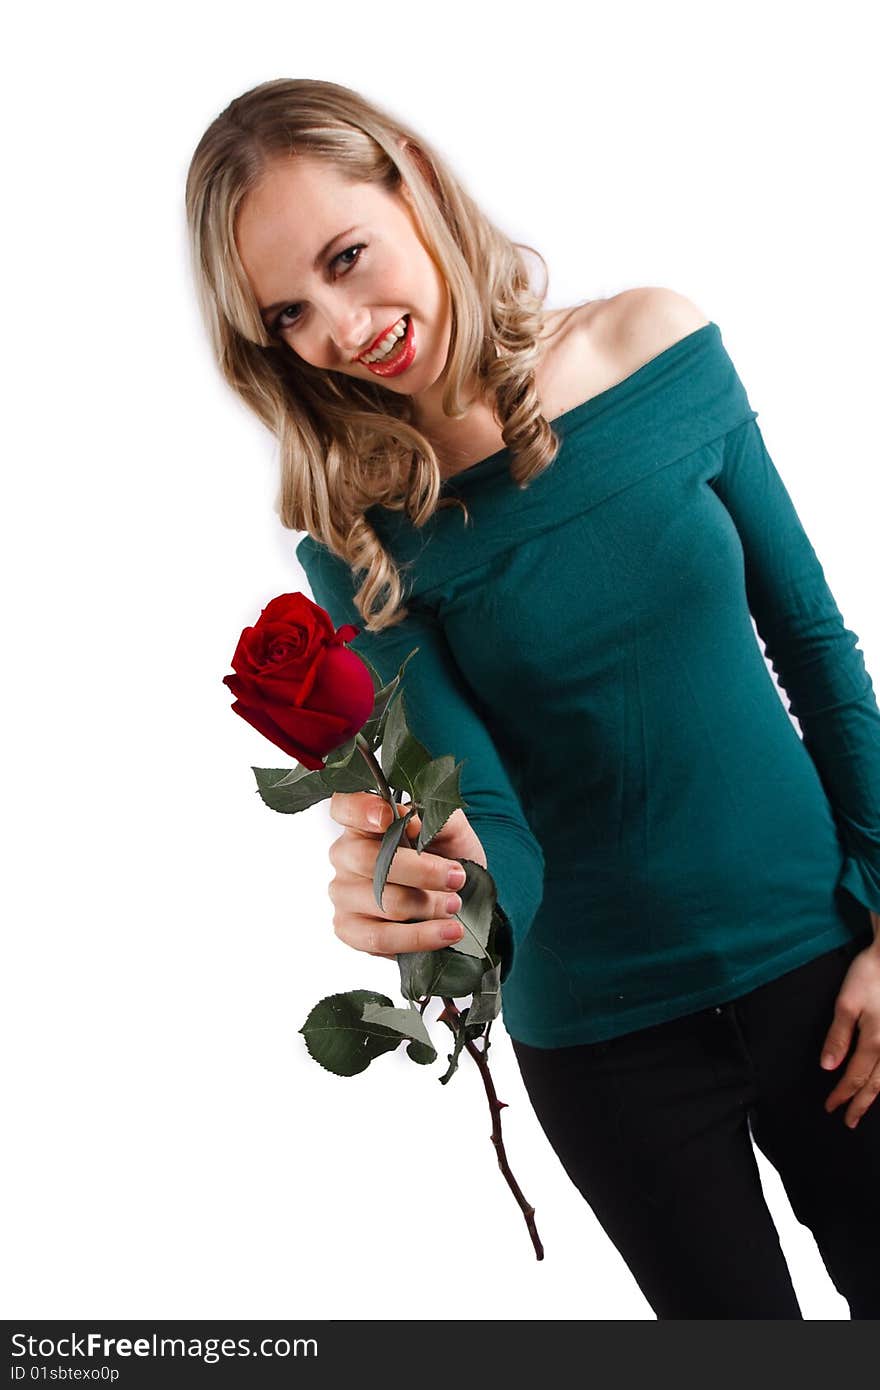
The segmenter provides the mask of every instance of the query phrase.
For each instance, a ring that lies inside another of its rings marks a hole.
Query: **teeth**
[[[396,345],[399,339],[405,335],[407,325],[404,316],[385,336],[373,351],[359,359],[364,363],[369,363],[381,360],[388,355]]]

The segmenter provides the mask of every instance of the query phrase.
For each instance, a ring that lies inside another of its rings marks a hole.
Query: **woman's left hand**
[[[829,1113],[846,1101],[851,1100],[844,1117],[846,1124],[853,1129],[880,1092],[880,914],[871,911],[870,915],[875,937],[874,943],[854,957],[836,998],[834,1016],[822,1049],[821,1064],[829,1069],[840,1066],[851,1045],[854,1027],[858,1023],[858,1043],[843,1074],[825,1101],[825,1110]]]

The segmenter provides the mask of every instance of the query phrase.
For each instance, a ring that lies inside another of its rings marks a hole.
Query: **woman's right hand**
[[[456,809],[431,844],[445,851],[448,857],[426,849],[421,853],[402,844],[394,853],[382,897],[385,911],[377,906],[373,888],[373,877],[381,840],[392,818],[391,806],[381,797],[370,792],[334,793],[330,799],[330,817],[346,828],[330,847],[329,857],[335,872],[327,890],[335,908],[333,922],[335,934],[348,945],[369,954],[393,958],[399,953],[442,949],[463,936],[462,924],[452,916],[462,905],[454,890],[465,882],[464,870],[455,860],[469,857],[486,868],[486,856],[462,809]],[[422,824],[418,815],[414,815],[407,826],[406,839],[416,840]],[[380,825],[372,824],[370,816],[378,811],[383,816]],[[408,806],[399,804],[398,810],[405,813]]]

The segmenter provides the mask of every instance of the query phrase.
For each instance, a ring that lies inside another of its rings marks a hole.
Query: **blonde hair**
[[[469,523],[468,509],[459,498],[439,496],[443,477],[431,442],[414,426],[414,400],[367,382],[312,367],[266,330],[237,250],[234,227],[241,204],[272,161],[298,154],[320,159],[350,178],[377,183],[393,194],[405,183],[426,244],[450,288],[452,327],[442,408],[448,417],[460,418],[472,402],[461,399],[465,382],[475,379],[492,407],[511,457],[510,474],[520,489],[545,470],[556,456],[560,441],[540,411],[534,375],[547,286],[546,262],[534,248],[513,242],[489,221],[434,149],[399,120],[344,86],[321,80],[283,78],[262,83],[233,100],[207,128],[192,157],[186,181],[187,226],[198,301],[216,360],[224,379],[276,437],[280,447],[280,488],[275,506],[284,527],[308,533],[347,563],[353,575],[367,573],[353,600],[368,631],[378,632],[406,618],[401,573],[365,514],[372,505],[405,512],[418,529],[440,508],[459,505]],[[545,268],[545,285],[540,298],[531,291],[522,250],[533,251]]]

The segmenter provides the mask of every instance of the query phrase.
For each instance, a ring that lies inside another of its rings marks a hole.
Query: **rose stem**
[[[357,746],[367,763],[376,781],[378,787],[384,799],[389,803],[396,818],[402,818],[402,813],[399,813],[390,786],[378,761],[372,751],[369,744],[362,734],[358,733],[356,737]]]
[[[534,1218],[534,1209],[526,1200],[509,1166],[502,1138],[500,1112],[508,1104],[498,1100],[486,1055],[486,1049],[477,1049],[471,1039],[465,1038],[464,1046],[479,1068],[483,1080],[492,1118],[492,1129],[491,1140],[495,1146],[499,1166],[523,1213],[538,1260],[544,1259],[544,1252]],[[456,1032],[455,1020],[462,1017],[453,999],[443,996],[444,1009],[437,1020],[446,1022],[452,1032]]]
[[[534,1208],[528,1204],[510,1168],[503,1142],[499,1112],[508,1104],[498,1100],[485,1051],[476,1048],[472,1040],[465,1038],[464,1047],[478,1066],[483,1080],[492,1119],[492,1129],[491,1140],[495,1146],[499,1166],[523,1213],[538,1260],[544,1259],[544,1252],[534,1219]],[[370,768],[384,797],[390,804],[395,817],[402,818],[402,813],[398,812],[390,787],[380,765],[362,735],[358,733],[356,737],[358,747]],[[460,1018],[460,1013],[452,999],[443,997],[444,1011],[437,1019],[446,1021],[454,1035],[457,1030],[453,1020]],[[421,1010],[424,1014],[424,1004]]]

